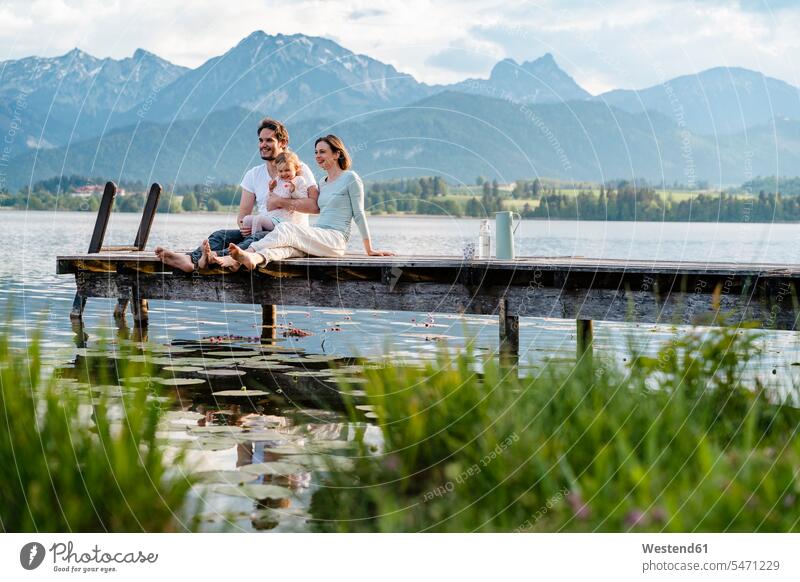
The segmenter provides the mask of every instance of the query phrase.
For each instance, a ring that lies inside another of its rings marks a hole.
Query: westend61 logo
[[[52,557],[55,572],[89,573],[108,573],[117,571],[116,564],[152,564],[158,560],[159,554],[155,553],[145,553],[141,551],[131,552],[105,552],[97,544],[87,552],[76,552],[72,541],[65,543],[54,543],[48,550]],[[24,544],[20,552],[20,564],[27,570],[33,570],[40,566],[45,558],[47,552],[42,544],[35,542]]]

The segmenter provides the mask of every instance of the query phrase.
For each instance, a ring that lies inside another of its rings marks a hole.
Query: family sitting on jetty
[[[354,220],[362,237],[366,254],[372,256],[391,256],[392,252],[373,249],[364,208],[364,190],[361,178],[351,169],[351,159],[342,140],[333,134],[320,137],[315,141],[315,160],[326,173],[317,187],[313,172],[288,148],[289,135],[285,126],[277,120],[264,118],[257,129],[260,155],[265,163],[250,169],[241,182],[242,193],[237,221],[239,228],[214,231],[194,252],[183,253],[157,247],[154,253],[168,266],[187,272],[216,265],[236,270],[243,266],[249,270],[273,261],[302,256],[337,257],[344,255]],[[315,226],[309,226],[309,214],[319,214]],[[257,206],[258,214],[252,215]]]

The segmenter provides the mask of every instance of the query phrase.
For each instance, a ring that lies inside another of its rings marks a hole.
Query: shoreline
[[[593,219],[561,218],[528,217],[521,220],[525,221],[538,222],[582,222],[605,223],[676,224],[740,224],[763,224],[767,225],[800,224],[800,220],[789,221],[785,220],[765,221],[748,220],[744,221],[699,221],[677,220],[643,221],[631,220],[611,220]],[[429,219],[434,218],[464,220],[481,220],[485,219],[494,220],[492,216],[483,217],[463,216],[454,216],[442,214],[412,214],[395,213],[391,214],[368,214],[369,218],[375,219],[390,218],[417,219]],[[4,207],[0,207],[0,212],[15,213],[47,213],[78,214],[92,216],[96,216],[96,212],[67,210],[26,210]],[[236,212],[217,212],[204,211],[200,212],[157,213],[156,216],[234,216]],[[111,215],[124,215],[141,216],[141,212],[115,212]]]

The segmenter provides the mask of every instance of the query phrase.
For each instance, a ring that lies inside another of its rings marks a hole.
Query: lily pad
[[[291,461],[302,465],[311,468],[325,471],[329,470],[340,471],[352,471],[355,465],[353,460],[346,457],[330,455],[317,455],[307,454],[305,455],[295,455],[291,457]]]
[[[210,377],[227,377],[242,376],[246,374],[244,371],[239,370],[217,369],[207,369],[199,373],[199,374]]]
[[[213,392],[212,395],[219,397],[249,397],[264,396],[269,395],[269,392],[258,390],[225,390],[223,391]]]
[[[233,359],[223,358],[216,359],[205,359],[204,367],[211,370],[226,369],[233,369],[240,364],[243,360],[240,358]]]
[[[302,465],[288,461],[275,461],[242,466],[241,471],[249,473],[253,475],[273,475],[286,476],[302,472],[305,470]]]
[[[234,485],[253,481],[257,478],[257,474],[228,470],[214,470],[201,472],[194,474],[198,482],[207,483],[214,483]]]
[[[190,427],[190,433],[195,434],[237,434],[243,432],[242,428],[238,426],[220,425],[213,425],[209,426],[204,426]]]
[[[190,410],[167,410],[164,414],[164,419],[170,421],[189,420],[196,421],[205,418],[205,414],[201,414],[198,412],[193,412]]]
[[[207,380],[196,378],[158,378],[157,381],[161,384],[167,386],[184,386],[201,384],[205,384]]]
[[[187,444],[187,448],[201,450],[210,452],[226,450],[238,445],[239,443],[233,439],[225,437],[221,437],[217,438],[207,438],[195,440]]]
[[[262,345],[260,348],[260,352],[265,353],[280,353],[284,352],[299,353],[303,353],[303,350],[300,348],[290,346],[286,346],[275,344],[268,345]]]
[[[333,379],[337,382],[344,384],[366,384],[368,383],[367,379],[361,377],[345,376],[334,376]]]
[[[329,354],[312,354],[308,355],[305,355],[303,359],[307,362],[329,362],[333,361],[342,360],[343,358],[342,356]]]
[[[196,366],[184,366],[175,365],[171,366],[162,367],[162,371],[173,372],[180,372],[184,373],[195,372],[201,371],[204,368]]]
[[[244,362],[240,364],[240,367],[247,369],[260,370],[271,370],[275,371],[284,370],[288,370],[292,367],[287,365],[275,362],[263,361],[258,361],[256,362]]]
[[[227,358],[237,358],[259,356],[262,352],[255,350],[222,350],[218,351],[205,351],[203,356],[218,358],[218,357]]]
[[[193,351],[191,348],[180,346],[175,346],[152,344],[140,344],[139,347],[153,353],[166,353],[170,354],[187,353]]]
[[[256,431],[244,432],[236,435],[235,438],[241,442],[279,441],[286,441],[288,442],[301,440],[303,439],[302,435],[289,434],[268,430]]]
[[[253,483],[238,486],[236,485],[220,485],[212,487],[213,492],[225,495],[246,497],[257,500],[268,499],[280,499],[292,497],[291,491],[287,488],[274,485]]]

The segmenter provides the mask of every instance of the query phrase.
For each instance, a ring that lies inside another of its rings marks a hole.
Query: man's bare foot
[[[217,265],[221,267],[227,268],[233,271],[238,271],[241,265],[234,259],[230,256],[219,256],[213,252],[209,259],[211,263]]]
[[[240,249],[237,245],[231,243],[229,246],[229,255],[247,269],[251,271],[261,264],[266,262],[263,256],[257,253]]]
[[[192,272],[194,269],[194,265],[189,255],[168,250],[162,247],[156,247],[155,253],[165,265],[178,269],[184,272]]]
[[[202,253],[201,257],[198,261],[198,268],[203,269],[207,268],[211,264],[213,263],[212,258],[215,254],[210,247],[209,241],[206,239],[201,243]]]

